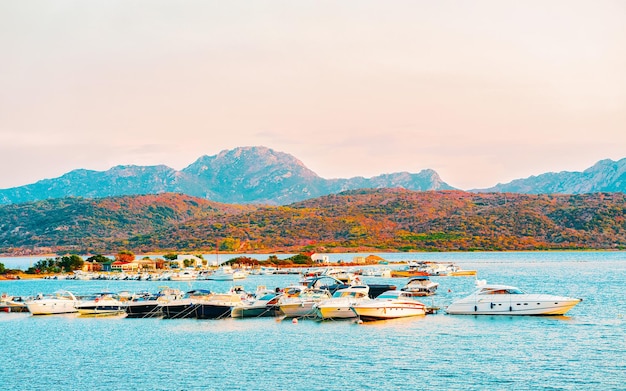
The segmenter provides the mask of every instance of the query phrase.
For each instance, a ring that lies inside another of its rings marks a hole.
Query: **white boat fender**
[[[292,324],[297,324],[298,323],[298,319],[297,318],[293,318],[292,320]]]

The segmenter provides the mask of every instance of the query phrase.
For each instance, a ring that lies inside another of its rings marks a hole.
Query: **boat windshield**
[[[357,294],[360,292],[354,291],[338,291],[334,293],[332,297],[334,298],[347,297],[357,297]]]
[[[389,292],[385,292],[378,296],[377,299],[394,299],[398,298],[399,294],[399,292],[393,291],[387,291]]]
[[[260,297],[259,300],[266,301],[272,300],[272,299],[276,297],[276,294],[274,293],[269,293],[271,294],[267,294]]]
[[[509,288],[483,288],[480,292],[480,294],[485,295],[490,295],[509,294],[524,294],[524,292],[517,288],[513,288],[511,287]]]

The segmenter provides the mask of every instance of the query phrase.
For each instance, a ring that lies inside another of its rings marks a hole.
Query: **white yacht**
[[[194,270],[190,269],[185,269],[171,275],[170,280],[175,281],[189,281],[196,280],[198,276],[198,272]]]
[[[212,274],[208,275],[206,278],[207,280],[226,281],[231,281],[235,280],[244,279],[248,276],[246,273],[240,270],[231,269],[233,268],[228,265],[224,265],[218,269]]]
[[[343,319],[356,317],[356,314],[352,311],[351,307],[365,300],[369,300],[368,293],[370,288],[366,285],[356,285],[346,288],[337,290],[330,299],[324,300],[318,303],[314,304],[313,308],[316,310],[317,317],[323,319]]]
[[[495,285],[483,283],[478,285],[478,288],[472,294],[449,305],[445,310],[447,314],[478,315],[563,315],[583,300],[582,299],[550,295],[548,294],[528,294],[516,287],[504,285]]]
[[[414,293],[405,291],[393,290],[383,293],[375,299],[364,301],[351,307],[355,314],[363,321],[372,320],[392,319],[396,318],[416,316],[421,316],[426,314],[426,306],[418,300],[419,296]]]
[[[119,296],[113,293],[107,292],[102,292],[88,297],[76,304],[76,308],[81,315],[90,315],[94,316],[111,315],[117,315],[125,313],[125,304],[119,300]]]
[[[427,276],[418,276],[410,279],[409,282],[400,290],[405,291],[412,292],[420,296],[430,296],[435,294],[438,287],[439,283],[433,281]]]
[[[371,268],[363,270],[362,274],[363,276],[372,277],[383,277],[387,278],[391,277],[391,268],[387,267],[377,267],[375,268]]]
[[[47,295],[39,295],[32,299],[25,302],[26,305],[29,311],[32,315],[47,315],[58,314],[73,313],[77,312],[76,305],[78,303],[78,299],[71,292],[64,290],[59,290],[53,294]]]
[[[231,314],[232,318],[255,317],[276,316],[280,314],[280,310],[278,303],[283,294],[280,290],[274,291],[263,289],[258,289],[254,297],[244,300],[243,304],[239,306],[233,306]]]
[[[298,296],[292,297],[288,294],[284,295],[279,301],[278,303],[280,310],[284,315],[286,317],[292,317],[315,316],[316,311],[313,307],[314,304],[330,298],[331,296],[328,290],[311,288],[304,288]]]

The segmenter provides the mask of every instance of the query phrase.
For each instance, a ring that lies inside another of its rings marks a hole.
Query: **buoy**
[[[364,322],[360,319],[359,319],[355,322],[358,324],[362,324]]]
[[[292,321],[293,324],[297,324],[298,323],[298,319],[297,318],[293,318]]]
[[[448,293],[451,293],[451,289],[448,289]]]

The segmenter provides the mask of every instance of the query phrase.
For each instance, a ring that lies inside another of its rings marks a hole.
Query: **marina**
[[[28,313],[0,313],[0,358],[3,363],[3,390],[21,390],[27,383],[29,389],[259,389],[259,383],[266,389],[407,389],[407,385],[427,384],[424,388],[465,390],[490,388],[501,389],[621,389],[625,367],[621,359],[626,353],[626,308],[621,293],[626,282],[626,254],[621,252],[555,252],[551,253],[501,253],[415,254],[444,261],[452,259],[467,270],[477,270],[478,277],[491,283],[515,286],[530,292],[544,293],[584,299],[564,316],[451,315],[441,311],[431,314],[398,319],[358,323],[355,318],[320,321],[305,316],[296,323],[284,317],[252,317],[212,319],[149,317],[129,320],[126,315],[84,316],[77,314],[34,316]],[[135,280],[39,280],[0,281],[1,290],[15,296],[26,297],[65,289],[72,292],[158,292],[164,282]],[[298,275],[258,274],[236,281],[167,281],[168,288],[188,292],[195,289],[218,293],[228,292],[235,286],[242,286],[246,292],[255,292],[258,286],[266,286],[268,291],[297,284]],[[434,277],[430,279],[439,284],[436,294],[419,298],[426,306],[443,308],[471,294],[476,288],[475,277]],[[72,365],[60,373],[48,371],[47,364],[62,352],[71,352]],[[390,284],[402,288],[410,278],[361,277],[363,283]],[[165,371],[146,370],[148,366],[169,368]],[[429,358],[416,361],[416,356]]]

